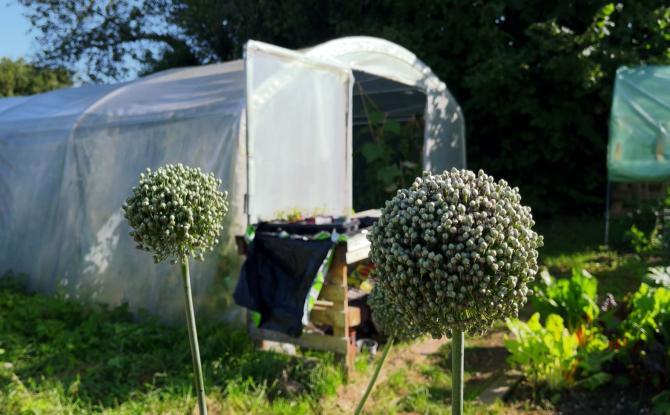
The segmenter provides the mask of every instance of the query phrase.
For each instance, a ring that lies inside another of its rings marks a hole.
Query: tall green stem
[[[207,415],[204,384],[199,349],[191,289],[188,257],[184,256],[181,260],[181,270],[184,283],[187,322],[193,367],[195,380],[195,387],[198,398],[198,402],[200,415]]]
[[[394,337],[390,335],[383,350],[382,356],[378,362],[372,377],[369,382],[365,392],[360,401],[355,411],[354,415],[359,415],[361,412],[374,385],[379,374],[382,366],[394,341]]]
[[[463,411],[463,385],[464,363],[464,332],[458,332],[454,334],[452,341],[452,415],[462,415]]]

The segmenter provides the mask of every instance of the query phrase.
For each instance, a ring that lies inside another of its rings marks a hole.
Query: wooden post
[[[332,286],[331,290],[335,290],[341,293],[341,301],[335,301],[331,310],[334,316],[333,321],[333,336],[347,339],[347,348],[344,357],[344,363],[347,373],[353,368],[355,353],[355,340],[351,339],[349,327],[350,327],[348,308],[347,283],[346,243],[339,243],[336,247],[333,259],[328,273],[326,277],[326,284]]]

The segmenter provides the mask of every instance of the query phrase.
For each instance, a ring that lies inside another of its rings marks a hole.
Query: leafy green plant
[[[535,287],[535,296],[531,300],[534,310],[545,316],[551,314],[558,314],[563,318],[570,332],[575,332],[579,326],[585,323],[589,324],[594,321],[600,311],[597,304],[598,281],[585,270],[572,269],[571,278],[557,280],[544,270],[540,273],[541,277]]]
[[[508,320],[507,325],[513,337],[505,340],[505,345],[510,354],[509,363],[520,368],[534,387],[536,389],[545,382],[550,389],[554,390],[564,387],[571,378],[571,374],[576,370],[576,362],[577,350],[579,343],[576,335],[569,333],[563,324],[563,320],[559,315],[551,314],[547,316],[545,326],[541,325],[539,313],[534,313],[527,323],[517,320]]]
[[[670,209],[670,186],[666,190],[666,196],[662,200],[648,201],[641,204],[637,209],[630,213],[627,220],[630,224],[625,234],[625,236],[634,252],[638,254],[656,254],[665,251],[666,255],[668,254],[667,250],[670,249],[670,216],[666,217],[669,213]]]
[[[669,379],[670,375],[670,289],[665,287],[651,287],[643,282],[638,291],[631,296],[628,306],[628,315],[622,323],[620,329],[622,351],[619,355],[619,359],[629,370],[634,376],[657,390],[666,390],[670,385]],[[652,402],[657,413],[665,413],[670,406],[670,395],[662,392],[653,398]]]
[[[544,386],[551,390],[556,390],[576,386],[583,386],[589,388],[594,388],[608,381],[612,377],[601,371],[602,362],[608,357],[604,352],[608,346],[608,341],[604,336],[591,333],[588,337],[592,339],[588,344],[583,345],[579,334],[570,332],[564,325],[563,318],[556,314],[547,314],[544,326],[540,323],[540,314],[535,312],[526,323],[519,320],[507,320],[507,325],[513,337],[505,339],[505,345],[510,354],[509,363],[520,368],[533,387],[534,394]]]
[[[543,271],[541,281],[536,288],[537,294],[532,300],[536,310],[547,315],[547,325],[551,313],[557,313],[569,320],[567,335],[576,337],[579,347],[574,357],[578,370],[573,377],[567,377],[563,387],[574,385],[593,388],[610,379],[616,373],[635,378],[657,390],[667,387],[667,379],[670,372],[670,289],[662,286],[652,287],[644,283],[619,306],[609,293],[600,309],[597,305],[597,282],[587,273],[573,270],[571,278],[557,281]],[[546,344],[543,348],[515,345],[517,354],[522,350],[534,352],[537,359],[542,359],[542,353],[548,353]],[[663,266],[651,271],[649,279],[662,285],[666,271]],[[542,328],[532,321],[533,327],[515,328],[516,332],[525,333],[535,331],[541,333]],[[661,408],[665,398],[661,393],[655,400]],[[573,373],[564,367],[564,374]],[[556,382],[547,382],[550,388]],[[544,338],[544,342],[550,342],[551,338]],[[517,364],[524,361],[517,357]],[[544,366],[540,365],[535,370],[539,370]]]
[[[649,254],[658,251],[662,245],[662,241],[659,226],[655,226],[648,234],[638,228],[636,225],[632,225],[626,234],[635,253],[640,254]]]
[[[356,211],[379,207],[400,188],[408,186],[421,172],[421,159],[423,144],[423,119],[419,116],[403,123],[388,118],[388,114],[383,113],[375,108],[374,102],[364,98],[362,102],[365,107],[368,120],[368,125],[357,127],[353,145],[354,173],[353,188],[355,207]]]
[[[655,414],[665,415],[670,414],[670,389],[660,393],[656,395],[652,398],[652,403]]]
[[[658,335],[662,337],[667,345],[670,346],[670,312],[670,289],[663,287],[653,288],[643,282],[639,289],[632,297],[629,304],[630,311],[622,326],[624,338],[629,342],[634,342],[639,341],[646,342],[652,339]]]

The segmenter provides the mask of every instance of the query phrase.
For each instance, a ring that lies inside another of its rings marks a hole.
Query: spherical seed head
[[[543,238],[531,229],[534,225],[530,208],[522,205],[518,189],[510,187],[504,180],[497,181],[480,170],[476,175],[473,171],[453,169],[436,176],[426,172],[408,188],[399,190],[391,200],[387,201],[369,237],[371,241],[371,258],[376,266],[374,273],[377,281],[369,299],[375,322],[387,333],[405,339],[427,334],[437,337],[463,331],[471,335],[484,333],[496,320],[516,316],[532,292],[528,287],[538,270],[538,248],[543,245]]]
[[[227,192],[218,190],[222,182],[211,174],[205,174],[198,168],[193,168],[178,164],[164,166],[155,171],[148,169],[140,174],[139,183],[132,190],[132,194],[123,205],[124,214],[133,230],[131,234],[137,244],[137,248],[153,253],[156,263],[169,258],[178,260],[185,256],[191,256],[202,260],[204,252],[212,250],[217,243],[223,220],[228,210]]]

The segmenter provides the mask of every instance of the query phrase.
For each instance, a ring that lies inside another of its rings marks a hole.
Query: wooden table
[[[332,326],[332,335],[315,332],[304,331],[300,337],[294,338],[282,333],[258,328],[252,323],[247,312],[247,329],[250,337],[259,343],[261,348],[265,348],[268,341],[293,344],[301,347],[334,352],[339,356],[348,374],[353,368],[356,351],[355,327],[361,323],[361,311],[359,307],[349,306],[347,297],[348,289],[347,283],[348,265],[361,261],[367,260],[370,247],[364,232],[355,235],[346,242],[338,242],[335,247],[334,255],[322,289],[313,309],[310,314],[310,321],[316,325]],[[238,250],[242,254],[246,254],[246,245],[243,237],[237,237]]]

